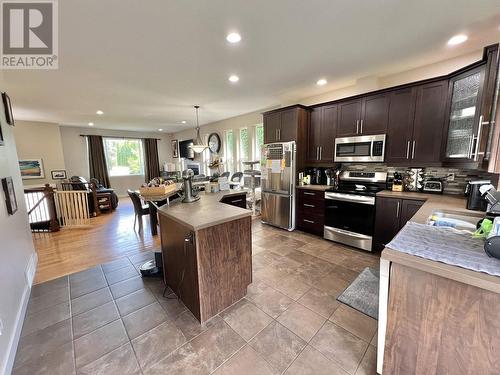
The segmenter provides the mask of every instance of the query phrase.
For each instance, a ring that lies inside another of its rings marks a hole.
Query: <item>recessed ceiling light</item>
[[[181,122],[182,124],[186,124],[186,120],[182,120]]]
[[[231,43],[237,43],[241,41],[241,36],[239,33],[233,32],[231,33],[230,33],[226,36],[226,40]]]
[[[450,38],[447,43],[449,45],[457,45],[462,43],[466,41],[469,38],[465,35],[463,34],[459,34]]]
[[[102,115],[105,113],[101,110],[97,110],[96,113],[98,115]]]
[[[326,84],[327,84],[327,80],[325,79],[319,79],[316,83],[317,85],[322,86]]]
[[[230,82],[235,83],[239,81],[239,77],[236,75],[230,75],[232,76],[228,76],[230,77],[228,78]]]
[[[94,126],[94,123],[93,122],[89,122],[88,125],[89,126]]]
[[[164,130],[161,128],[159,128],[158,131],[162,132]]]

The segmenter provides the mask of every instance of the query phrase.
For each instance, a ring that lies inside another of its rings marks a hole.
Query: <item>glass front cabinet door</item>
[[[478,124],[483,121],[481,114],[481,97],[484,79],[484,66],[482,66],[457,76],[450,80],[450,88],[451,94],[450,98],[448,124],[447,145],[446,143],[445,159],[449,162],[469,162],[473,161],[477,158],[481,126]]]

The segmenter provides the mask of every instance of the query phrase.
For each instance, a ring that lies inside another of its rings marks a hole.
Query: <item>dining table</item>
[[[140,194],[140,191],[137,192],[142,200],[148,203],[149,207],[150,227],[152,237],[158,234],[158,208],[166,204],[169,205],[170,203],[170,198],[178,194],[182,191],[182,184],[177,183],[176,189],[172,191],[165,194],[159,195],[146,195]]]

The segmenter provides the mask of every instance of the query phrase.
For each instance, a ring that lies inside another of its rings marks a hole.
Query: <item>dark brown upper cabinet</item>
[[[390,100],[387,135],[386,142],[386,164],[400,164],[407,165],[410,159],[410,149],[413,138],[413,126],[415,110],[416,94],[416,88],[411,87],[398,90],[390,93]]]
[[[336,131],[338,106],[334,104],[313,108],[311,115],[311,120],[308,135],[308,149],[307,162],[333,162],[334,142]]]
[[[264,143],[296,141],[302,136],[302,128],[309,123],[309,110],[302,106],[297,105],[297,106],[288,107],[281,109],[271,111],[263,114],[264,130]]]
[[[447,97],[448,81],[444,80],[402,89],[390,92],[390,99],[387,134],[386,153],[386,164],[391,165],[416,165],[420,166],[439,165],[441,161],[441,147]]]
[[[480,62],[468,66],[455,73],[450,77],[449,98],[446,114],[446,123],[442,150],[443,154],[443,164],[447,166],[460,167],[471,169],[482,169],[494,173],[500,172],[500,168],[495,168],[496,160],[494,148],[499,144],[495,141],[500,131],[495,125],[494,116],[496,85],[498,70],[498,45],[493,45],[485,48],[483,58]]]
[[[443,149],[444,153],[443,161],[447,164],[457,164],[477,161],[479,156],[478,151],[479,144],[478,139],[481,135],[483,116],[481,113],[481,99],[484,80],[484,66],[481,66],[451,78],[449,82],[449,99],[447,107],[447,123],[445,127],[446,131],[446,142]]]
[[[338,122],[337,126],[336,137],[342,137],[359,135],[359,127],[361,115],[362,103],[362,99],[358,99],[350,101],[342,102],[338,104]]]
[[[389,103],[389,93],[382,93],[380,94],[370,95],[354,100],[339,103],[338,116],[338,123],[336,137],[378,134],[385,134],[387,130]]]
[[[371,95],[363,98],[362,111],[360,122],[359,134],[364,135],[385,134],[387,130],[389,110],[389,93],[383,93],[381,94]]]
[[[448,80],[444,80],[421,85],[416,87],[416,99],[413,136],[411,144],[411,164],[422,166],[437,165],[441,163],[441,152],[448,88]]]

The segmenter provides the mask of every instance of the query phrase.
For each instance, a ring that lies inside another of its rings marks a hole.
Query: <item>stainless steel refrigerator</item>
[[[263,147],[261,163],[261,219],[264,223],[286,229],[290,231],[295,229],[295,191],[296,169],[296,155],[295,142],[284,142],[280,143],[265,144]]]

